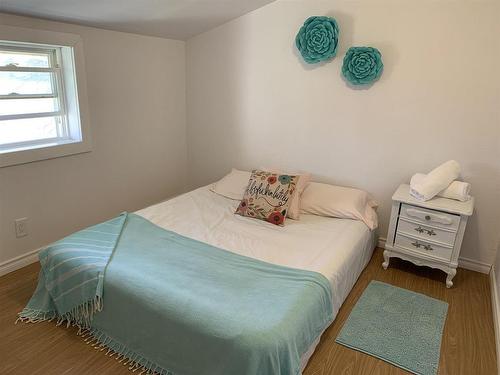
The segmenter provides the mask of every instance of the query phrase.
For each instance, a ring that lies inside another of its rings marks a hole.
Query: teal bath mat
[[[343,345],[381,359],[415,374],[424,375],[437,375],[439,363],[441,340],[448,307],[447,303],[424,295],[377,281],[372,281],[365,290],[356,304],[338,336],[336,342]]]

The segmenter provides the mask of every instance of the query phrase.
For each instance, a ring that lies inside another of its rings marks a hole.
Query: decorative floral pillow
[[[245,193],[236,211],[240,215],[265,220],[273,224],[279,225],[283,225],[293,196],[296,191],[296,186],[300,176],[275,173],[258,170],[253,170]]]

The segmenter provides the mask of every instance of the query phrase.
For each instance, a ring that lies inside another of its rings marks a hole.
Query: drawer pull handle
[[[423,228],[420,226],[416,228],[413,229],[419,233],[426,233],[430,236],[436,235],[436,232],[434,230],[430,229],[430,230]]]
[[[434,250],[431,245],[419,243],[420,242],[417,241],[410,243],[417,248],[423,248],[425,250],[430,251]]]
[[[428,213],[420,210],[409,208],[405,210],[408,216],[417,218],[421,220],[437,222],[445,225],[449,225],[453,224],[453,219],[449,216],[451,215],[443,214],[442,215],[435,213]]]

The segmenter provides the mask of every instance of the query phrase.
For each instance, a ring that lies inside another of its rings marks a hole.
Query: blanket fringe
[[[18,318],[15,322],[16,325],[19,321],[27,323],[38,323],[44,321],[51,321],[56,318],[55,312],[47,312],[26,308],[25,308],[18,314]]]
[[[65,314],[59,315],[54,311],[48,312],[25,308],[18,314],[18,318],[15,323],[19,321],[27,323],[35,323],[57,319],[57,326],[62,325],[65,321],[67,327],[72,326],[78,327],[78,335],[81,336],[85,343],[102,352],[106,355],[113,358],[125,366],[127,366],[130,371],[139,375],[175,375],[175,374],[150,361],[141,355],[132,351],[127,349],[126,346],[97,330],[91,328],[91,323],[96,312],[102,311],[103,304],[101,297],[98,296],[74,308]]]
[[[138,375],[175,375],[175,374],[150,361],[141,355],[132,351],[127,349],[126,346],[120,343],[99,330],[91,329],[85,329],[78,333],[84,340],[85,343],[100,351],[106,350],[105,355],[113,358],[125,366],[127,366],[130,371],[135,373],[139,370]]]
[[[102,297],[96,295],[94,298],[86,302],[75,307],[69,311],[59,316],[55,311],[47,312],[28,308],[24,308],[18,315],[18,317],[15,323],[19,321],[27,323],[36,323],[44,321],[51,321],[57,317],[57,327],[65,322],[67,327],[75,326],[79,329],[78,333],[85,329],[90,329],[93,318],[96,312],[102,311],[103,305]]]
[[[50,321],[57,319],[57,326],[61,325],[66,321],[66,327],[74,326],[78,327],[78,335],[83,339],[85,343],[102,352],[127,367],[130,371],[139,375],[175,375],[175,374],[150,361],[141,355],[129,350],[125,345],[121,344],[105,334],[97,330],[91,328],[92,320],[96,312],[103,310],[102,298],[98,296],[72,309],[66,313],[58,316],[53,310],[49,312],[25,308],[18,315],[16,322],[35,323]]]

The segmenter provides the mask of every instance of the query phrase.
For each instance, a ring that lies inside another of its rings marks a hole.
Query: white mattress
[[[235,253],[279,265],[319,272],[329,280],[331,286],[334,317],[371,257],[375,244],[375,234],[362,222],[353,220],[329,218],[313,215],[302,215],[298,221],[288,219],[283,227],[233,214],[239,202],[215,194],[206,186],[172,199],[141,210],[136,213],[163,228]],[[302,369],[305,365],[319,342],[319,338],[302,357]]]

